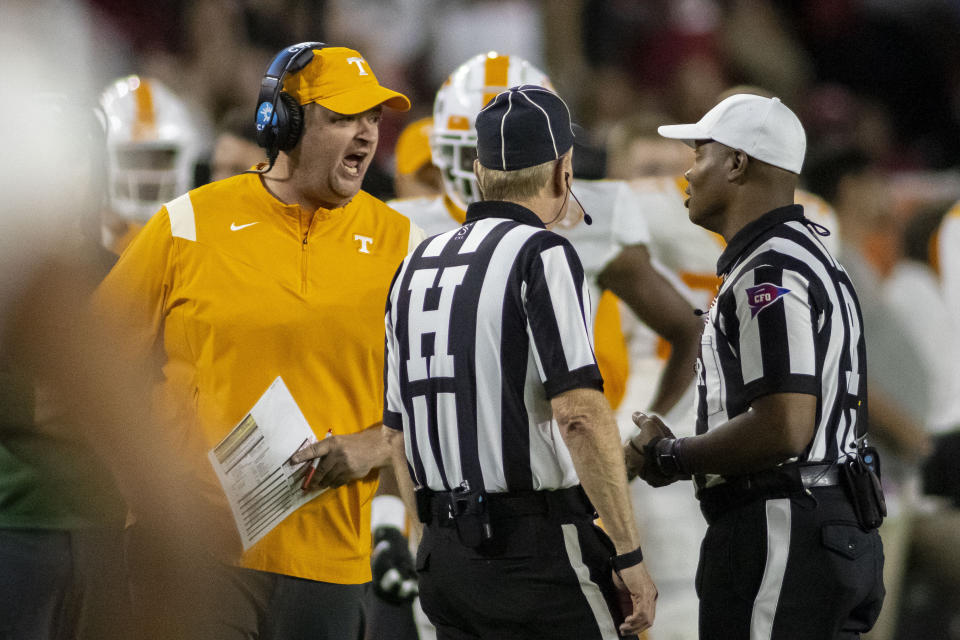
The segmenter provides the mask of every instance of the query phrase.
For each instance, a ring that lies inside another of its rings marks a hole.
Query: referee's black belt
[[[569,516],[596,516],[595,511],[581,485],[555,490],[506,492],[498,493],[450,491],[438,492],[426,489],[416,490],[418,517],[424,523],[452,524],[461,516],[469,514],[481,505],[492,521],[517,517],[536,515]]]
[[[791,463],[776,468],[742,476],[726,477],[722,483],[698,490],[697,495],[700,501],[700,508],[708,523],[712,523],[725,513],[759,499],[781,498],[804,493],[810,489],[840,485],[840,467],[836,464],[807,464]]]

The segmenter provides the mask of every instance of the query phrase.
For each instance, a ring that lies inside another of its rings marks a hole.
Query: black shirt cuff
[[[603,391],[603,380],[598,367],[594,363],[554,377],[544,382],[544,386],[547,399],[551,399],[556,396],[567,391],[578,388],[588,388]]]

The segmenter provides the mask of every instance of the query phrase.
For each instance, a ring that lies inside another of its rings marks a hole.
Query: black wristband
[[[674,445],[676,440],[672,438],[662,438],[656,444],[653,449],[653,457],[656,465],[661,474],[669,478],[671,478],[679,474],[679,468],[674,453]]]
[[[634,566],[641,563],[643,560],[642,548],[639,546],[634,550],[624,554],[612,556],[610,560],[614,570],[618,573],[623,570]]]
[[[686,442],[687,438],[677,438],[672,446],[672,451],[678,471],[681,475],[690,475],[690,472],[683,458],[682,449],[683,444]]]
[[[689,473],[681,457],[681,448],[683,439],[664,438],[656,442],[652,454],[657,467],[663,475],[670,478],[689,475]]]

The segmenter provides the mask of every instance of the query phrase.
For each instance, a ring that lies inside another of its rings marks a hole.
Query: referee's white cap
[[[696,141],[712,140],[741,151],[754,158],[794,173],[800,174],[805,154],[806,139],[803,127],[797,116],[777,98],[768,98],[751,94],[735,94],[725,99],[712,108],[696,124],[663,125],[658,128],[659,134],[664,137],[681,140],[693,148]]]

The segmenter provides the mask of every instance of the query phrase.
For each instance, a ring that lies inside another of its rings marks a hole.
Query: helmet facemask
[[[457,133],[447,132],[431,135],[431,144],[434,164],[440,169],[445,192],[458,207],[465,210],[468,205],[480,200],[481,196],[473,169],[473,163],[477,156],[475,131]]]
[[[172,200],[188,189],[191,185],[183,179],[193,170],[188,166],[180,167],[184,162],[185,155],[179,146],[157,142],[148,144],[116,144],[110,148],[110,192],[111,204],[116,212],[129,219],[145,220],[159,209],[163,204]]]

